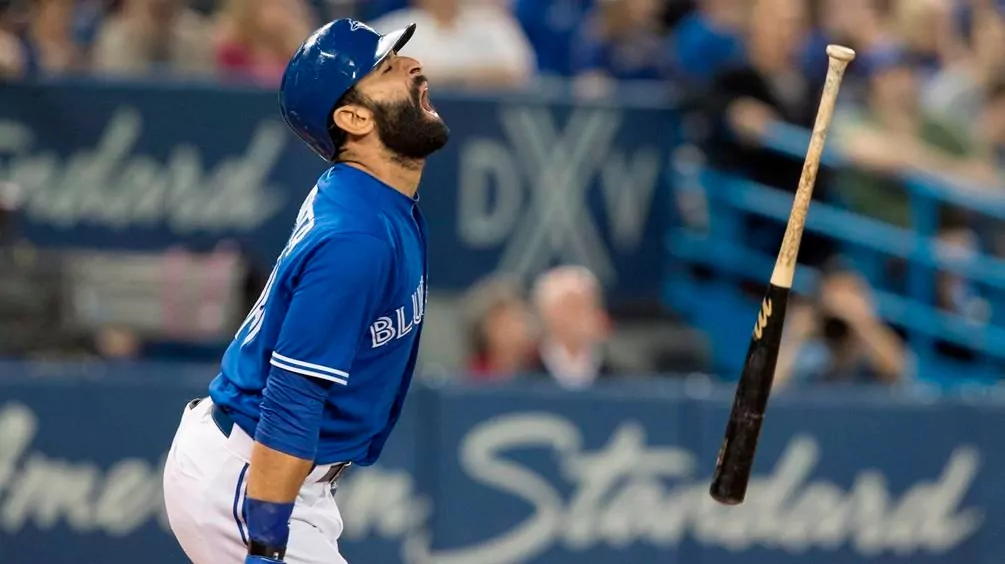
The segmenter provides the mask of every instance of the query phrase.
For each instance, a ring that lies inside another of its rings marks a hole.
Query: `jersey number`
[[[261,329],[264,320],[266,305],[274,285],[280,265],[293,249],[308,233],[313,227],[315,222],[314,203],[318,190],[316,185],[302,204],[292,233],[286,245],[280,254],[262,292],[238,331],[237,337],[247,328],[247,333],[243,340],[242,346],[251,342],[257,335]]]

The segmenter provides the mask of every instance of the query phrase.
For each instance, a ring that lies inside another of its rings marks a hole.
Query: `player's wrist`
[[[248,556],[265,558],[264,562],[282,562],[289,537],[289,525],[292,514],[294,503],[275,503],[246,497],[244,507],[248,531]]]
[[[249,540],[248,547],[248,554],[246,557],[245,564],[283,564],[285,555],[285,547],[275,547],[267,546],[255,540]]]
[[[278,560],[265,557],[259,556],[248,555],[245,560],[245,564],[284,564],[284,560]]]

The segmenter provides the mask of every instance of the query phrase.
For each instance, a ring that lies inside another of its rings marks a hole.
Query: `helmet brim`
[[[416,23],[411,23],[405,28],[383,35],[378,43],[375,55],[374,68],[380,65],[386,57],[392,53],[396,53],[410,40],[414,33],[416,28]]]

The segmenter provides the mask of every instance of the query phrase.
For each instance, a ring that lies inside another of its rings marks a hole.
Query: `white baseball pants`
[[[166,509],[171,529],[187,556],[196,564],[243,564],[246,553],[247,528],[243,515],[243,502],[247,484],[247,471],[254,440],[235,425],[228,438],[218,428],[211,415],[212,401],[207,397],[193,407],[191,403],[186,406],[166,461],[163,480]],[[343,522],[328,483],[318,482],[330,467],[318,467],[308,476],[296,499],[290,527],[290,538],[285,559],[286,564],[348,564],[339,553],[337,541],[343,529]]]

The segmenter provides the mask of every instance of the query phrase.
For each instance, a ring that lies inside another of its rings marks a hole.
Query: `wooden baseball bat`
[[[846,67],[855,57],[855,52],[847,47],[828,45],[827,50],[829,64],[825,84],[796,194],[781,247],[755,324],[722,443],[718,455],[710,489],[711,496],[719,502],[728,505],[740,504],[744,500],[751,473],[758,441],[772,387],[784,322],[787,303],[795,272],[800,245],[826,139]]]

